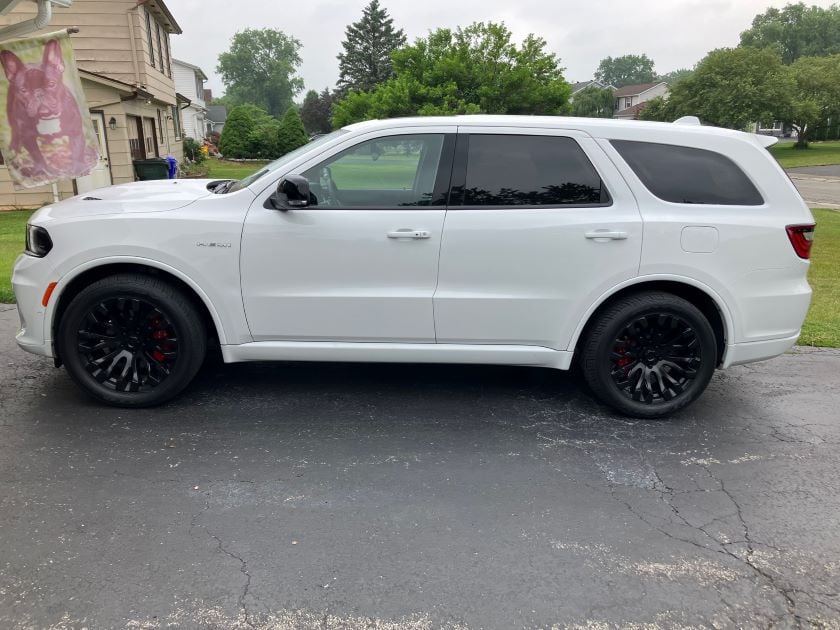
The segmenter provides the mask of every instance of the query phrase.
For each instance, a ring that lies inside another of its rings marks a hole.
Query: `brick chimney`
[[[210,89],[206,89],[206,87],[203,91],[203,97],[206,105],[211,105],[212,103],[212,90]]]

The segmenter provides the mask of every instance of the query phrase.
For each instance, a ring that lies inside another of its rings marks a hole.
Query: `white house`
[[[190,100],[190,104],[182,107],[181,111],[184,136],[193,138],[197,141],[203,140],[206,134],[206,122],[207,108],[204,98],[204,83],[208,78],[200,67],[177,59],[172,59],[173,74],[178,95]]]
[[[615,100],[615,108],[614,118],[625,119],[637,119],[640,112],[644,107],[644,104],[656,97],[660,96],[665,97],[668,93],[668,84],[662,81],[635,85],[628,85],[617,89],[614,94]]]

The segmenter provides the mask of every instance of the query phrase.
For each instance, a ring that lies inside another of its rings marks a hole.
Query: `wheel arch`
[[[664,276],[643,276],[621,284],[600,296],[598,300],[590,306],[580,321],[569,346],[577,355],[580,344],[585,337],[588,329],[594,323],[601,312],[616,300],[644,291],[663,291],[686,299],[699,308],[710,323],[714,331],[718,349],[717,366],[724,364],[728,340],[734,337],[734,325],[731,313],[720,295],[707,285],[688,277]]]
[[[191,300],[203,319],[208,333],[214,334],[219,343],[225,344],[224,329],[219,315],[208,296],[190,277],[167,265],[151,259],[142,259],[125,257],[94,260],[79,266],[63,276],[56,287],[45,318],[46,331],[52,344],[56,359],[60,362],[55,343],[57,327],[63,313],[80,288],[103,278],[120,273],[138,273],[150,275],[166,280],[178,288]]]

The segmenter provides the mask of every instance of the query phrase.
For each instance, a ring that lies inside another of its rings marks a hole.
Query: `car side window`
[[[381,137],[360,143],[305,171],[302,175],[309,181],[314,203],[310,203],[310,207],[334,209],[407,207],[432,205],[436,180],[444,145],[444,134],[418,134]]]
[[[457,205],[460,197],[462,206],[518,206],[523,207],[609,205],[610,198],[598,173],[578,143],[571,137],[537,135],[470,134],[468,140],[466,171],[462,191],[454,190],[453,205]]]
[[[730,205],[750,206],[761,205],[765,202],[760,193],[740,168],[729,158],[717,152],[690,147],[637,141],[611,140],[612,145],[653,195],[667,202],[691,204]]]

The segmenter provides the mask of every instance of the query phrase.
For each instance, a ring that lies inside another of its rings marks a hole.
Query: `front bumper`
[[[45,259],[32,257],[24,254],[17,259],[14,266],[12,277],[12,284],[17,302],[17,306],[20,322],[20,328],[16,336],[17,343],[24,350],[31,353],[49,357],[54,356],[51,338],[45,325],[46,309],[41,302],[46,288],[49,283],[50,266]]]

